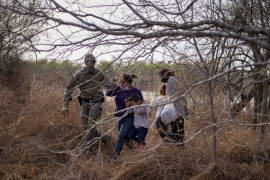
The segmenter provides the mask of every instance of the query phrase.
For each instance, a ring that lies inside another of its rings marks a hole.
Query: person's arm
[[[184,88],[180,86],[180,82],[179,81],[176,77],[172,76],[171,76],[168,81],[166,85],[167,85],[166,89],[166,93],[168,97],[174,97],[184,94]]]
[[[113,84],[104,76],[104,78],[102,82],[102,85],[106,88],[111,88],[109,87]]]
[[[72,76],[72,77],[70,81],[68,83],[65,89],[64,94],[64,101],[70,101],[72,100],[72,96],[73,92],[76,87],[76,84],[77,86],[79,80],[80,72],[76,73]]]
[[[162,99],[160,97],[156,97],[156,98],[152,100],[149,104],[151,108],[156,108],[159,103],[160,103],[160,99]]]
[[[107,79],[103,73],[103,71],[102,73],[99,69],[98,71],[100,72],[98,72],[101,77],[101,82],[100,80],[101,86],[102,84],[105,88],[109,88],[112,84],[112,82],[111,82]]]
[[[136,89],[139,91],[137,92],[140,97],[143,103],[144,101],[144,99],[142,93],[140,89]]]
[[[77,84],[78,84],[80,73],[75,73],[77,74],[73,75],[71,79],[68,83],[65,89],[64,94],[64,104],[62,110],[65,116],[68,113],[69,109],[69,103],[72,99],[72,94],[74,90],[75,89]]]
[[[147,108],[145,107],[137,107],[136,109],[136,113],[141,114],[147,113]]]
[[[109,96],[116,96],[118,92],[119,92],[121,88],[115,84],[112,84],[107,87],[106,95]]]

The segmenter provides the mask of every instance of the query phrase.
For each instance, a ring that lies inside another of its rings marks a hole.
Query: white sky
[[[78,58],[82,60],[84,55],[89,51],[89,49],[84,47],[74,51],[70,54],[67,54],[63,56],[59,57],[58,56],[62,49],[60,49],[49,52],[41,52],[36,54],[34,53],[29,53],[25,55],[25,58],[30,59],[43,59],[51,59],[64,60],[68,59],[73,61],[78,62]],[[62,40],[58,38],[62,37],[61,36],[58,31],[52,30],[50,30],[41,36],[41,41],[40,39],[39,43],[44,44],[50,44],[53,42],[59,42]],[[80,7],[74,3],[76,1],[70,0],[56,0],[57,2],[70,10],[75,10],[80,8],[82,9],[84,8],[81,4]],[[62,26],[57,29],[61,32],[61,33],[67,36],[70,34],[75,34],[73,33],[79,29],[73,27],[67,26]],[[79,2],[83,3],[86,7],[90,2],[91,6],[104,4],[105,3],[100,0],[77,0],[76,3],[80,3]],[[76,22],[77,20],[71,16],[66,14],[64,15],[59,13],[55,15],[62,19],[68,21]],[[100,56],[99,57],[98,55],[97,60],[106,60],[111,61],[115,55],[111,54],[105,54]],[[102,11],[98,8],[91,8],[91,12],[88,13],[92,13],[96,15],[101,15]],[[98,49],[93,51],[93,54],[97,56],[97,55],[101,54],[102,48],[102,47]],[[49,49],[50,45],[42,45],[40,46],[35,46],[39,49]],[[79,37],[80,36],[83,37],[83,36],[87,37],[87,33],[90,33],[85,31],[82,33],[77,33]],[[111,2],[113,4],[119,2],[119,0],[106,0],[106,4]],[[65,50],[69,47],[64,47],[62,50]],[[92,18],[91,21],[93,21]]]
[[[93,8],[87,7],[91,5],[91,6],[105,4],[115,4],[121,2],[120,0],[105,0],[107,1],[101,0],[55,0],[60,4],[69,9],[67,10],[82,10],[86,7],[88,12],[94,14],[98,16],[102,15],[109,19],[114,21],[118,18],[125,18],[131,12],[127,7],[123,6],[120,7],[115,14],[115,16],[112,16],[108,13],[107,15],[103,13],[112,11],[108,6],[105,10],[97,7]],[[83,57],[90,49],[85,47],[79,48],[75,51],[70,54],[66,54],[59,57],[61,51],[65,50],[69,47],[63,47],[65,48],[55,50],[51,52],[43,52],[35,54],[33,53],[28,53],[25,58],[31,59],[35,59],[37,54],[37,59],[42,59],[44,58],[49,59],[64,60],[68,59],[77,62],[82,62]],[[75,35],[79,38],[88,37],[89,32],[84,31],[77,33],[79,32],[73,33],[79,29],[77,28],[65,26],[62,26],[57,29],[66,36],[72,34],[71,38],[76,38]],[[43,44],[50,44],[53,42],[58,42],[62,41],[58,38],[62,36],[57,31],[53,30],[49,30],[46,34],[42,35],[40,43]],[[114,59],[120,52],[107,54],[102,54],[107,47],[99,47],[94,49],[93,53],[97,58],[97,60],[106,60],[110,61]],[[59,13],[55,15],[55,16],[65,20],[73,22],[77,22],[77,20],[69,15]],[[166,59],[162,53],[155,52],[152,58],[157,61]],[[40,46],[36,46],[40,49],[46,49],[50,46],[42,45]],[[97,20],[89,19],[89,22],[95,22],[102,26]],[[80,2],[83,3],[79,6],[75,4]],[[129,55],[133,52],[129,52],[125,55]],[[118,47],[118,50],[123,48]]]

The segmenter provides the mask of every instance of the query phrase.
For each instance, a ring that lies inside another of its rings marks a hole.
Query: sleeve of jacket
[[[142,93],[140,89],[138,89],[138,93],[142,100],[143,103],[144,101],[144,99]]]
[[[121,88],[115,84],[110,84],[107,88],[106,95],[109,96],[116,96],[118,92],[119,92]]]
[[[72,99],[72,94],[78,83],[80,78],[80,73],[81,75],[80,71],[76,73],[72,76],[72,77],[70,81],[68,83],[65,89],[64,94],[64,101],[71,101]]]
[[[106,77],[106,75],[105,77],[103,73],[103,78],[102,85],[106,87],[106,88],[110,88],[112,85],[112,84]]]
[[[174,77],[170,77],[167,83],[166,92],[167,96],[170,97],[175,97],[179,95],[182,95],[184,92],[183,88],[181,87],[180,86],[178,79]]]
[[[175,77],[170,77],[168,82],[167,83],[167,87],[166,91],[167,95],[169,98],[173,98],[181,96],[185,93],[185,88],[183,82]],[[182,101],[182,103],[187,104],[187,102],[186,97],[182,97],[178,100]]]
[[[97,72],[99,77],[100,77],[101,80],[100,81],[101,85],[105,87],[106,88],[110,88],[110,87],[112,84],[106,77],[102,71],[98,69],[96,69]]]

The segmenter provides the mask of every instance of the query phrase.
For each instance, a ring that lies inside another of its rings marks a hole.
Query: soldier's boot
[[[86,137],[86,142],[85,140],[86,144],[92,144],[93,142],[93,145],[96,140],[97,142],[97,140],[93,138],[97,137],[98,132],[96,128],[95,127],[91,127],[86,131],[88,131]]]
[[[93,140],[94,142],[94,138],[100,138],[101,142],[106,145],[110,144],[112,141],[112,137],[106,134],[102,135],[101,132],[98,131],[97,128],[93,127],[91,128],[90,128],[86,138],[86,143],[94,143]]]

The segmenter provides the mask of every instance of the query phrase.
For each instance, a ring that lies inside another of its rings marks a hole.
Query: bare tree
[[[14,12],[9,9],[5,8],[5,6],[16,7],[16,2],[7,0],[1,0],[0,14],[0,69],[2,77],[6,76],[11,73],[12,73],[13,69],[20,60],[21,59],[21,55],[27,52],[31,51],[35,51],[35,49],[32,45],[33,42],[38,40],[38,34],[42,32],[41,27],[47,22],[43,20],[45,19],[38,18],[34,16],[25,16]],[[40,5],[34,0],[28,2],[29,8],[34,8]]]
[[[5,3],[0,6],[18,14],[44,19],[50,24],[50,28],[59,35],[58,39],[49,43],[36,43],[32,46],[39,47],[49,45],[51,49],[39,49],[43,50],[55,50],[60,55],[67,55],[80,48],[88,48],[101,54],[113,54],[119,62],[134,62],[141,60],[152,62],[155,57],[159,56],[171,62],[182,65],[184,59],[193,62],[203,75],[198,81],[194,81],[189,92],[199,85],[206,84],[208,88],[208,95],[211,108],[213,133],[218,133],[216,128],[218,123],[214,103],[215,83],[221,82],[231,89],[234,85],[241,89],[238,97],[245,95],[240,103],[235,102],[230,109],[228,119],[238,112],[254,97],[255,101],[255,125],[259,125],[261,130],[261,141],[264,142],[265,127],[269,120],[269,74],[270,38],[269,23],[270,1],[250,0],[211,0],[205,1],[195,0],[189,1],[167,0],[114,0],[103,2],[82,0],[61,2],[56,0],[45,0],[41,2],[46,5],[34,8],[20,0],[14,0],[16,7]],[[242,82],[247,78],[253,78],[252,90],[247,94],[242,93],[245,86]],[[235,81],[234,70],[241,73],[239,81]],[[214,145],[216,140],[214,135]]]

